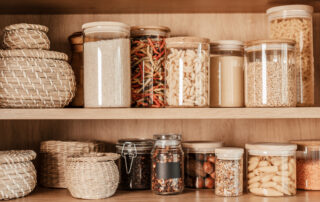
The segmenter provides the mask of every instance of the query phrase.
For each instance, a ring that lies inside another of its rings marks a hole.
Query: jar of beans
[[[173,134],[161,134],[159,135],[154,135],[155,143],[151,154],[152,156],[152,166],[151,173],[152,179],[151,184],[152,182],[151,188],[154,193],[163,195],[174,194],[178,194],[182,192],[184,188],[184,153],[181,146],[181,135]]]
[[[151,169],[151,152],[153,145],[153,139],[121,139],[116,146],[117,153],[122,155],[119,162],[118,161],[118,165],[120,172],[120,188],[128,190],[145,189],[150,189],[151,175],[150,173]]]
[[[215,172],[215,149],[218,147],[222,147],[222,142],[218,142],[196,141],[192,141],[188,142],[182,142],[183,149],[185,153],[185,183],[186,187],[192,188],[203,189],[210,189],[214,188]]]

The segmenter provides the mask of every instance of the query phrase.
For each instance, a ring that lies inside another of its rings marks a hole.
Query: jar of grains
[[[291,196],[296,194],[296,153],[297,145],[293,144],[267,143],[258,143],[254,144],[246,144],[246,149],[248,150],[247,157],[247,176],[248,182],[247,184],[249,192],[260,196]]]
[[[166,102],[169,107],[209,107],[209,39],[196,37],[175,37],[166,39],[167,47],[166,74],[167,89],[166,92]]]
[[[248,42],[245,48],[245,107],[296,107],[296,71],[294,63],[294,46],[295,42],[292,40],[281,39],[277,40],[260,40]]]
[[[296,52],[295,59],[297,79],[297,106],[312,106],[314,103],[314,69],[313,46],[313,25],[312,21],[313,7],[306,5],[289,5],[287,6],[280,6],[271,8],[267,10],[270,32],[270,37],[277,39],[286,38],[295,40],[296,44],[295,48]]]
[[[128,190],[143,189],[150,189],[151,177],[151,152],[153,145],[153,139],[120,139],[116,147],[116,152],[121,155],[120,162],[119,160],[118,165],[120,172],[120,188]]]
[[[165,86],[165,40],[169,35],[170,29],[162,26],[135,26],[131,28],[131,98],[132,96],[131,105],[133,107],[152,107],[157,108],[165,106],[164,96]]]
[[[181,135],[171,134],[168,135],[165,134],[161,135],[154,135],[155,143],[151,155],[152,155],[151,184],[151,188],[154,193],[164,195],[173,194],[177,194],[182,192],[184,188],[184,154],[181,145]]]
[[[215,149],[218,147],[222,147],[222,142],[218,142],[196,141],[191,141],[182,143],[183,149],[185,153],[185,185],[190,188],[205,189],[210,189],[214,188],[215,178]]]
[[[243,44],[241,41],[229,40],[221,40],[210,43],[210,107],[244,107],[244,75]]]
[[[130,32],[130,28],[128,25],[118,22],[93,22],[84,24],[82,27],[84,35],[84,103],[85,107],[130,107],[131,94],[130,87],[130,42],[129,38]]]

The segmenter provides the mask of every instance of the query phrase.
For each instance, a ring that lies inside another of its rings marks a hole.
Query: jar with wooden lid
[[[215,41],[210,43],[210,107],[244,107],[244,63],[243,42],[234,40],[221,40],[219,41]]]
[[[164,96],[165,86],[165,39],[169,36],[170,30],[168,27],[160,26],[133,26],[131,29],[131,100],[131,107],[145,107],[160,108],[165,106]]]
[[[276,39],[286,38],[294,40],[296,41],[295,52],[296,52],[295,59],[297,79],[297,106],[314,106],[314,67],[313,44],[313,22],[312,24],[313,7],[306,5],[287,5],[285,6],[281,6],[273,7],[267,10],[270,32],[270,37]]]
[[[166,72],[166,81],[167,85],[166,94],[167,107],[209,107],[209,39],[197,37],[174,37],[166,39],[167,49]]]

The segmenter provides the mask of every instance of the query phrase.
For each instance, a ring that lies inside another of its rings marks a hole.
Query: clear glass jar
[[[244,107],[244,63],[243,42],[239,41],[231,40],[221,40],[210,43],[210,107]]]
[[[184,154],[181,145],[181,135],[171,134],[154,135],[155,143],[151,155],[152,155],[151,184],[151,188],[154,193],[163,195],[174,194],[178,194],[182,192],[184,188]]]
[[[130,33],[130,28],[128,25],[118,22],[93,22],[84,24],[82,27],[84,35],[84,103],[85,107],[130,107],[131,96],[130,61],[130,41],[129,37]]]
[[[294,46],[295,42],[292,40],[280,39],[282,40],[265,40],[251,41],[246,44],[245,51],[245,107],[296,107],[296,71],[294,63]]]
[[[151,151],[153,147],[153,140],[149,139],[120,139],[116,147],[116,152],[121,155],[120,162],[119,160],[118,164],[120,175],[120,188],[128,190],[147,189],[151,189]]]
[[[209,107],[209,39],[196,37],[174,37],[166,39],[167,48],[166,71],[166,81],[167,85],[166,94],[166,102],[168,107]]]
[[[296,41],[295,52],[296,52],[295,59],[297,79],[297,106],[314,106],[314,68],[313,45],[313,25],[312,21],[313,7],[306,5],[289,5],[283,6],[273,7],[267,10],[270,32],[270,37],[275,39],[279,39],[283,38],[292,39]]]
[[[215,149],[218,147],[222,147],[223,143],[221,142],[196,141],[190,141],[188,142],[183,142],[182,145],[185,155],[185,186],[190,188],[203,189],[213,189],[215,181]]]
[[[219,196],[238,196],[242,195],[243,191],[243,157],[244,149],[242,148],[225,147],[221,148],[216,148],[216,171],[215,190],[215,194]]]
[[[297,145],[293,144],[267,143],[257,143],[255,144],[246,144],[247,154],[247,181],[248,191],[254,195],[265,196],[292,196],[296,194],[296,153]]]
[[[135,26],[131,28],[131,95],[132,99],[131,104],[132,107],[145,107],[160,108],[165,106],[165,61],[166,54],[165,53],[165,39],[169,36],[170,30],[168,27],[160,26]]]

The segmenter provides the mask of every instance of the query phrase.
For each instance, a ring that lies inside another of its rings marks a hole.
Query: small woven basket
[[[46,26],[34,24],[28,24],[23,23],[19,24],[15,24],[5,27],[4,32],[4,38],[3,43],[5,48],[8,49],[40,49],[49,50],[50,48],[50,42],[46,33],[48,32],[48,28]]]
[[[66,188],[65,174],[66,162],[68,156],[75,155],[84,154],[92,152],[105,152],[105,144],[101,142],[88,142],[66,141],[45,141],[41,142],[40,151],[40,184],[45,187],[60,188]]]
[[[33,191],[36,185],[37,181],[36,171],[34,166],[31,161],[35,159],[36,155],[35,151],[27,150],[21,150],[19,151],[13,150],[9,151],[0,151],[0,200],[5,200],[17,198],[22,197],[27,195]]]
[[[114,161],[119,159],[120,155],[113,153],[91,153],[89,154],[72,156],[67,159],[66,177],[67,183],[67,187],[73,197],[77,198],[86,199],[101,199],[109,197],[113,195],[116,191],[118,186],[119,180],[119,173],[118,168]]]

